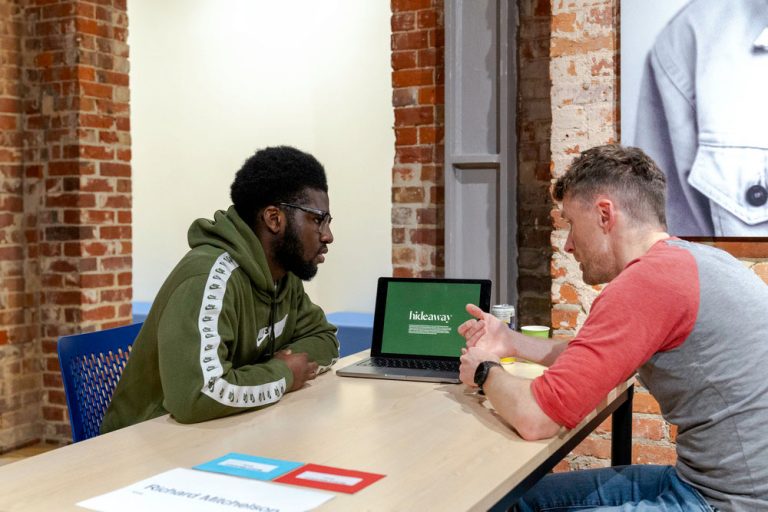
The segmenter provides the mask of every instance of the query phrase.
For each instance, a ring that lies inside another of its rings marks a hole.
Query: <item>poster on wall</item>
[[[768,0],[621,0],[621,140],[624,145],[641,147],[654,159],[667,177],[667,223],[670,234],[686,237],[768,237]]]

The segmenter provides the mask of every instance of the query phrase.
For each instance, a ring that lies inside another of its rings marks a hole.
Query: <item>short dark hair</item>
[[[261,149],[247,159],[236,175],[231,187],[231,199],[239,216],[250,225],[254,224],[257,213],[267,206],[282,202],[293,203],[303,199],[306,189],[320,190],[327,193],[328,189],[325,170],[315,157],[290,146],[278,146]]]
[[[608,193],[617,198],[620,205],[633,220],[646,223],[657,223],[666,227],[665,204],[666,178],[653,160],[640,149],[635,147],[626,147],[616,144],[609,144],[588,149],[576,157],[565,174],[556,181],[553,193],[555,200],[562,201],[566,195],[576,199],[591,201],[598,193]]]

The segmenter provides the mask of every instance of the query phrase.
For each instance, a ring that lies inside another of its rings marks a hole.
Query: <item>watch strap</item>
[[[478,366],[475,373],[474,379],[475,383],[480,389],[480,393],[484,394],[483,387],[488,377],[491,368],[496,367],[501,367],[500,363],[493,361],[482,361]]]

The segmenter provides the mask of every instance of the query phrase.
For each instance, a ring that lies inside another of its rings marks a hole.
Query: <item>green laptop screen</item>
[[[426,282],[390,282],[387,289],[386,304],[382,334],[382,353],[398,354],[459,357],[461,348],[465,346],[465,339],[457,333],[458,326],[471,317],[465,310],[466,303],[477,304],[481,293],[481,284]]]

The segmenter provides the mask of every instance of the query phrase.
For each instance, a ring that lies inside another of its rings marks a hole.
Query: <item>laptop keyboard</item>
[[[442,360],[434,360],[412,359],[394,358],[372,357],[367,361],[360,364],[363,366],[369,366],[389,368],[424,369],[439,371],[459,372],[460,361]]]

